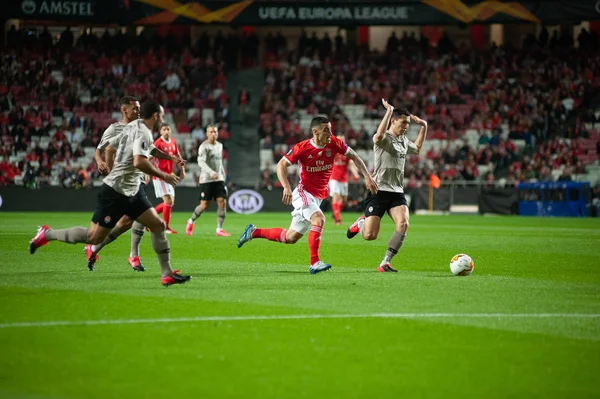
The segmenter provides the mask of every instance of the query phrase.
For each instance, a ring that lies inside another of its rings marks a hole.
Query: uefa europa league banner
[[[132,25],[185,24],[214,24],[291,26],[346,25],[438,25],[506,23],[530,22],[535,23],[564,23],[600,19],[600,0],[509,1],[432,0],[361,2],[354,0],[336,3],[313,1],[266,1],[254,0],[232,1],[174,0],[84,0],[74,1],[52,0],[4,0],[0,12],[1,17],[10,18],[61,21],[76,21],[88,23]]]

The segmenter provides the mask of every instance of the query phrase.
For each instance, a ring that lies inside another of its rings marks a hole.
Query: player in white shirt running
[[[403,244],[409,225],[409,211],[403,188],[404,168],[407,154],[419,154],[427,133],[427,122],[411,114],[406,110],[395,110],[386,100],[382,99],[383,105],[386,109],[386,113],[373,138],[374,146],[374,161],[375,165],[374,178],[380,188],[376,195],[369,195],[365,201],[365,208],[364,215],[351,225],[347,232],[347,237],[352,238],[360,232],[365,240],[374,240],[378,237],[381,219],[386,212],[394,222],[395,229],[388,243],[388,248],[377,270],[381,272],[398,272],[391,265],[391,260],[398,252]],[[421,126],[415,143],[408,139],[405,134],[409,127],[411,121]]]
[[[35,253],[38,248],[54,240],[73,244],[78,243],[99,244],[107,237],[120,218],[124,215],[148,227],[151,232],[152,246],[157,255],[161,270],[161,283],[166,286],[185,283],[192,278],[171,269],[170,254],[170,246],[165,233],[166,225],[156,212],[144,192],[140,191],[141,179],[146,174],[159,177],[175,186],[180,181],[177,176],[165,174],[154,168],[148,159],[152,149],[152,130],[156,130],[163,122],[164,110],[158,103],[149,100],[141,108],[141,119],[129,123],[120,136],[111,140],[110,145],[118,149],[116,154],[114,167],[104,180],[104,184],[98,198],[98,205],[89,228],[79,227],[57,230],[50,229],[46,224],[40,227],[36,235],[30,242],[30,254]]]

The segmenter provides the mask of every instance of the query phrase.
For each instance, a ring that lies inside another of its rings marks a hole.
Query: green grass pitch
[[[294,246],[254,239],[239,250],[235,243],[248,222],[263,227],[288,227],[290,214],[228,215],[225,225],[232,237],[215,237],[216,213],[206,213],[198,220],[193,238],[184,235],[186,212],[175,213],[173,227],[181,233],[169,236],[174,267],[194,276],[189,285],[161,287],[157,262],[147,234],[141,247],[146,273],[134,273],[127,264],[130,236],[128,232],[103,250],[95,272],[88,272],[81,246],[52,242],[31,256],[27,244],[41,223],[57,228],[89,224],[90,213],[0,213],[0,398],[465,398],[599,398],[600,390],[600,220],[464,216],[413,216],[405,244],[393,263],[400,273],[376,273],[393,227],[386,218],[378,241],[366,242],[360,236],[348,241],[344,232],[357,214],[344,214],[345,227],[326,224],[321,247],[322,259],[334,265],[330,271],[310,276],[306,237]],[[464,252],[474,257],[475,271],[470,277],[452,277],[448,264],[451,256]]]

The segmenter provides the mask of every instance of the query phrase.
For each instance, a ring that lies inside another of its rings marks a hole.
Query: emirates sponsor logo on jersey
[[[319,172],[326,171],[332,169],[333,165],[334,164],[327,164],[327,165],[307,166],[306,166],[305,170],[312,173],[315,172]]]

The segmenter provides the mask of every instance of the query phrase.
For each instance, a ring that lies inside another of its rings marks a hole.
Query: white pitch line
[[[287,320],[330,319],[389,318],[389,319],[400,318],[410,319],[415,318],[600,318],[600,314],[595,313],[474,313],[374,313],[370,314],[307,314],[285,315],[257,315],[235,316],[207,316],[172,318],[132,319],[56,321],[1,323],[0,329],[23,327],[83,326],[102,325],[147,324],[196,322],[223,321],[254,321]]]

